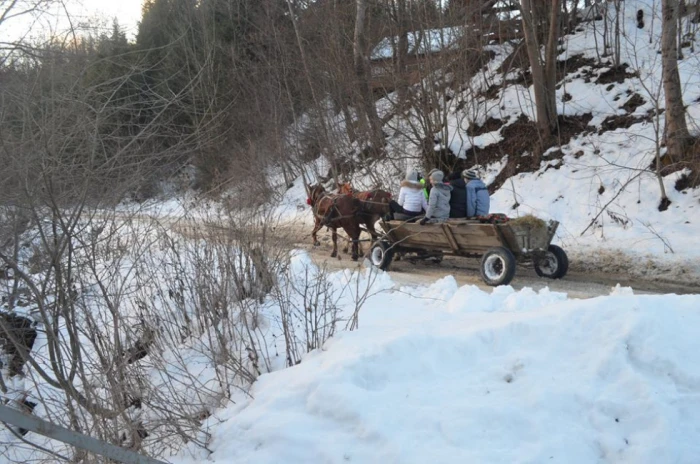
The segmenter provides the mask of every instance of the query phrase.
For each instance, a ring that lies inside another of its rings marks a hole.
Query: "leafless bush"
[[[260,374],[300,362],[304,353],[322,347],[348,317],[340,309],[350,308],[355,321],[373,280],[372,275],[338,284],[327,271],[310,266],[305,272],[289,257],[292,243],[280,238],[274,218],[262,211],[221,210],[195,218],[187,215],[161,222],[138,211],[122,212],[56,208],[45,212],[35,227],[19,230],[0,251],[0,260],[18,277],[18,286],[27,289],[27,307],[8,307],[34,320],[39,334],[35,348],[24,352],[23,382],[6,383],[5,395],[20,402],[28,399],[38,404],[34,412],[53,422],[153,456],[166,456],[188,442],[207,449],[209,437],[204,424],[216,409],[249,396],[249,388]],[[59,455],[74,459],[87,458],[84,454],[30,435],[22,438],[35,448],[34,457],[52,462]],[[0,444],[0,449],[9,461],[24,461],[28,453],[13,439]],[[33,248],[40,250],[47,265],[31,275],[28,271]],[[22,340],[9,339],[19,347]],[[47,447],[50,453],[35,451]]]
[[[337,296],[332,285],[327,279],[327,273],[325,269],[319,270],[314,267],[305,267],[303,277],[297,280],[294,275],[284,279],[274,295],[279,307],[279,321],[281,326],[285,349],[287,366],[292,366],[300,363],[304,354],[320,347],[336,333],[340,310],[337,304]]]

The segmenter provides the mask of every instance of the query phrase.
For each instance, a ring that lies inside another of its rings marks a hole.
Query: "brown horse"
[[[356,192],[348,182],[338,184],[338,194],[351,195],[362,202],[362,208],[359,214],[360,221],[366,228],[374,240],[378,236],[373,225],[382,217],[392,211],[392,196],[390,192],[378,189]]]
[[[307,203],[312,206],[315,220],[315,225],[311,235],[315,246],[320,246],[316,233],[325,225],[332,230],[332,237],[333,249],[330,257],[337,257],[337,228],[343,228],[352,241],[352,260],[357,261],[359,254],[360,219],[358,215],[362,207],[361,202],[352,196],[346,195],[333,195],[326,192],[322,185],[318,184],[311,186],[307,186],[308,198]]]

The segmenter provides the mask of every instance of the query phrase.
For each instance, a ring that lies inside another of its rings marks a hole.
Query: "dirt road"
[[[631,287],[636,294],[661,294],[670,293],[683,294],[700,293],[700,282],[684,282],[666,281],[658,279],[646,279],[630,275],[622,265],[614,273],[610,272],[592,271],[583,263],[572,261],[567,276],[560,280],[551,280],[538,277],[531,266],[519,265],[511,285],[515,290],[527,287],[537,290],[547,287],[552,291],[565,293],[574,298],[590,298],[610,294],[612,288],[619,284],[624,287]],[[452,275],[460,285],[476,285],[485,290],[490,291],[491,287],[486,286],[481,279],[479,272],[479,259],[446,256],[442,263],[401,261],[392,263],[389,273],[397,286],[410,285],[428,285],[448,275]],[[366,261],[353,262],[348,254],[340,253],[340,258],[330,258],[331,247],[330,234],[324,231],[319,232],[321,246],[317,247],[312,246],[310,237],[311,225],[296,223],[284,223],[275,227],[273,233],[278,240],[288,242],[289,246],[307,251],[317,263],[325,265],[330,269],[355,269],[359,266],[364,266]],[[148,218],[157,221],[160,225],[190,237],[202,237],[202,233],[210,236],[222,233],[226,234],[226,228],[215,223],[180,219],[176,221],[160,218]],[[341,250],[344,244],[341,238],[338,245]],[[364,246],[366,251],[369,247],[366,242]]]
[[[620,273],[614,274],[577,270],[573,262],[571,269],[565,278],[560,280],[551,280],[538,277],[531,266],[519,265],[511,285],[515,290],[527,287],[537,290],[547,287],[552,291],[565,293],[574,298],[589,298],[610,294],[612,288],[619,284],[624,287],[631,287],[636,294],[653,294],[672,293],[681,294],[700,293],[700,284],[679,284],[671,282],[644,280]],[[410,285],[428,285],[445,276],[452,275],[460,285],[476,285],[489,292],[491,287],[484,285],[479,273],[479,259],[446,256],[440,265],[427,261],[418,261],[414,264],[405,260],[392,263],[389,273],[397,286]],[[309,252],[316,262],[325,264],[330,269],[356,268],[363,265],[362,260],[358,263],[352,261],[349,256],[341,253],[340,259],[329,257],[331,249],[329,239],[321,237],[322,246],[313,248],[309,240],[302,242],[297,241],[296,246]]]

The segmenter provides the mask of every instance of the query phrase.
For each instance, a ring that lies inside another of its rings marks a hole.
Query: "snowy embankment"
[[[700,276],[700,248],[695,244],[700,228],[696,213],[700,207],[700,188],[675,188],[686,169],[664,175],[663,186],[671,202],[667,210],[659,211],[661,192],[653,166],[658,143],[663,154],[664,114],[654,115],[664,107],[660,47],[660,3],[649,0],[631,0],[623,3],[620,24],[623,34],[619,53],[624,70],[614,70],[613,58],[601,52],[605,29],[601,20],[583,23],[571,34],[563,37],[558,58],[562,75],[556,92],[559,115],[584,121],[580,128],[560,145],[546,150],[538,164],[502,181],[492,196],[491,210],[514,217],[530,214],[561,222],[555,242],[567,250],[575,269],[620,272],[639,277],[695,282]],[[502,65],[511,61],[512,44],[487,46],[495,57],[473,80],[448,91],[440,106],[446,115],[447,129],[436,134],[436,149],[448,148],[467,165],[481,170],[484,180],[491,185],[507,164],[519,171],[531,164],[532,152],[513,151],[519,137],[531,137],[534,149],[536,135],[509,132],[519,119],[535,120],[534,90],[530,81],[522,76],[528,69],[501,70]],[[422,150],[404,134],[418,123],[414,113],[389,115],[384,130],[387,135],[387,159],[362,168],[351,177],[356,188],[380,187],[396,193],[405,167],[422,167]],[[700,48],[685,47],[679,65],[689,128],[696,137],[700,121]],[[312,218],[305,204],[306,197],[300,179],[285,193],[279,213],[291,221],[309,222]],[[376,103],[383,116],[397,95],[392,94]],[[488,132],[470,133],[469,126],[484,127],[488,121],[501,121]],[[637,11],[642,11],[646,19],[643,30],[637,27]],[[608,14],[614,16],[614,5],[608,3]],[[316,170],[325,175],[328,166]],[[684,44],[696,39],[690,34]],[[338,126],[345,124],[339,115]],[[683,19],[685,28],[690,16]]]
[[[624,34],[621,46],[621,61],[628,68],[613,81],[604,77],[613,70],[612,60],[602,66],[590,64],[598,59],[597,43],[601,40],[601,21],[584,24],[575,34],[566,36],[560,62],[575,59],[589,64],[568,71],[557,91],[558,113],[574,117],[590,115],[589,129],[561,147],[556,147],[545,153],[538,172],[518,174],[508,181],[492,196],[493,207],[510,215],[532,214],[559,220],[562,224],[558,233],[559,243],[572,253],[575,261],[613,271],[626,268],[641,276],[685,280],[693,280],[700,276],[700,249],[694,245],[700,226],[696,219],[700,203],[700,188],[677,190],[676,183],[686,171],[676,171],[664,176],[663,184],[671,204],[667,211],[659,211],[661,193],[657,176],[650,168],[654,162],[657,143],[662,144],[664,114],[656,120],[651,115],[664,107],[660,47],[661,21],[647,22],[644,29],[637,28],[637,12],[642,11],[647,19],[660,14],[658,1],[638,0],[624,3],[621,21]],[[700,118],[700,51],[684,48],[679,65],[689,128],[697,137]],[[515,84],[500,93],[499,102],[484,117],[513,118],[522,112],[523,90],[529,99],[534,91]],[[612,16],[615,10],[609,5],[609,12]]]
[[[700,365],[692,357],[700,348],[696,327],[700,326],[700,296],[636,296],[626,289],[615,289],[609,296],[588,300],[571,300],[565,294],[501,287],[488,294],[471,285],[459,288],[450,276],[428,287],[393,290],[389,276],[381,273],[376,280],[375,289],[386,289],[370,295],[360,313],[360,330],[339,333],[320,350],[309,353],[298,366],[261,376],[250,392],[253,396],[210,417],[212,454],[180,455],[176,462],[296,463],[327,462],[395,463],[456,462],[578,462],[691,463],[700,455]],[[295,256],[296,266],[313,266],[305,254]],[[348,276],[346,270],[331,276],[344,281]]]

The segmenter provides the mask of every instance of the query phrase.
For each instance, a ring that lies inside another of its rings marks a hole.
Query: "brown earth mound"
[[[636,72],[628,72],[629,65],[625,63],[617,67],[613,66],[599,75],[595,83],[600,84],[623,83],[625,79],[639,77],[639,74]]]
[[[651,120],[650,115],[635,116],[627,114],[625,115],[621,115],[609,116],[602,122],[601,127],[598,133],[601,134],[608,131],[613,131],[621,128],[626,129],[635,124]]]
[[[498,130],[500,128],[507,122],[508,118],[507,116],[505,120],[489,117],[482,126],[476,125],[472,122],[467,130],[467,136],[474,137]]]
[[[543,153],[553,147],[565,145],[574,137],[584,132],[596,130],[588,125],[593,116],[589,113],[578,117],[566,117],[560,116],[558,120],[558,128],[555,134],[546,140],[542,137],[535,123],[524,115],[520,116],[517,121],[503,128],[501,133],[504,140],[482,148],[474,147],[465,152],[468,162],[463,162],[466,168],[475,164],[484,165],[500,161],[505,155],[509,155],[508,163],[488,189],[491,193],[500,188],[507,178],[522,172],[533,172],[539,169]],[[560,149],[549,154],[548,159],[559,159],[563,157],[563,153]]]

